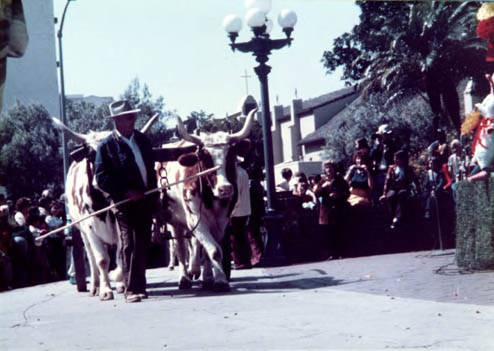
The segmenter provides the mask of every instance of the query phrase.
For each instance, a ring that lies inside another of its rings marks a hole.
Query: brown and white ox
[[[74,141],[83,145],[85,152],[79,159],[71,163],[66,178],[65,192],[68,210],[71,220],[75,221],[105,207],[110,205],[104,193],[97,187],[94,175],[94,158],[99,143],[109,135],[111,131],[91,132],[84,134],[77,133],[71,130],[56,118],[52,118],[55,125]],[[115,218],[111,210],[104,213],[90,218],[76,224],[81,233],[90,267],[90,296],[99,295],[100,300],[110,300],[114,297],[110,284],[109,271],[110,259],[106,245],[117,245],[117,252],[119,252],[119,244]],[[116,282],[117,292],[122,293],[124,286],[121,271],[121,265],[117,254],[117,267],[111,276]],[[154,115],[140,131],[146,132],[158,116]]]
[[[179,267],[179,288],[191,288],[191,276],[196,275],[200,272],[200,262],[198,258],[199,247],[203,248],[206,254],[203,264],[203,287],[217,291],[224,291],[230,288],[224,271],[222,267],[222,251],[221,244],[238,193],[236,182],[236,170],[237,150],[244,146],[252,125],[255,109],[249,113],[241,130],[233,135],[225,132],[205,133],[198,135],[189,135],[179,117],[177,122],[178,134],[182,139],[198,146],[196,152],[183,155],[175,162],[161,163],[169,183],[174,183],[199,172],[217,166],[221,166],[217,171],[190,181],[181,183],[168,189],[168,207],[171,217],[168,221],[173,228],[173,234]],[[192,244],[188,267],[186,267],[187,249],[186,237],[188,233],[193,233]]]

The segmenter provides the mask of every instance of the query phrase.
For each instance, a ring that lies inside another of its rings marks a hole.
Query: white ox
[[[191,181],[181,183],[168,189],[168,208],[171,216],[169,222],[173,228],[173,234],[179,266],[179,288],[191,288],[191,275],[197,275],[200,269],[197,257],[199,246],[193,243],[197,240],[204,249],[207,256],[204,262],[203,271],[203,287],[212,289],[216,291],[224,291],[230,288],[224,271],[222,267],[222,254],[221,243],[237,196],[236,175],[236,150],[241,147],[245,138],[250,132],[256,108],[249,113],[241,130],[233,135],[224,132],[208,133],[202,133],[198,135],[191,135],[187,133],[181,120],[178,118],[178,134],[185,140],[198,146],[197,151],[190,154],[182,155],[177,162],[170,162],[161,164],[170,183],[178,181],[202,171],[217,166],[221,167],[215,172]],[[193,234],[190,263],[187,270],[185,263],[187,252],[185,237],[188,232]]]
[[[109,135],[111,131],[93,132],[82,134],[72,131],[56,118],[52,118],[54,124],[64,132],[70,138],[77,142],[82,144],[85,149],[82,156],[77,160],[71,163],[66,178],[65,192],[68,210],[71,220],[75,221],[111,204],[105,198],[104,194],[97,186],[94,177],[94,157],[99,143]],[[117,245],[117,252],[119,252],[119,240],[117,240],[117,233],[115,217],[111,211],[95,216],[76,224],[81,233],[90,267],[90,296],[99,295],[100,300],[110,300],[114,297],[110,284],[109,271],[110,259],[105,244],[112,245]],[[122,293],[124,289],[120,260],[117,254],[117,268],[112,275],[116,283],[117,292]],[[146,132],[159,115],[154,115],[140,131]]]

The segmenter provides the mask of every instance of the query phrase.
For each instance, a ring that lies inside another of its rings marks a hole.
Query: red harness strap
[[[494,118],[488,117],[490,118],[483,118],[480,122],[475,133],[475,135],[472,144],[472,154],[474,154],[477,146],[479,145],[485,149],[487,149],[487,146],[482,143],[482,140],[486,138],[487,136],[487,129],[493,126],[494,122]]]

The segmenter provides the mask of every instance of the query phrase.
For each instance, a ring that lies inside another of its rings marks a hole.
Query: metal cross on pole
[[[248,78],[252,77],[251,76],[247,74],[247,70],[244,70],[244,75],[243,75],[240,77],[245,79],[246,95],[249,95],[248,88]]]

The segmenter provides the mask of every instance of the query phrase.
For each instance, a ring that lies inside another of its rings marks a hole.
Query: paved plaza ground
[[[147,270],[150,298],[138,304],[126,304],[121,294],[114,301],[103,302],[76,291],[74,286],[65,281],[0,293],[0,350],[303,350],[307,349],[336,350],[494,350],[494,271],[474,272],[461,270],[454,263],[454,250],[440,251],[416,252],[336,260],[269,268],[257,268],[232,272],[231,292],[218,294],[202,291],[198,285],[187,291],[177,290],[177,273],[163,268]]]

